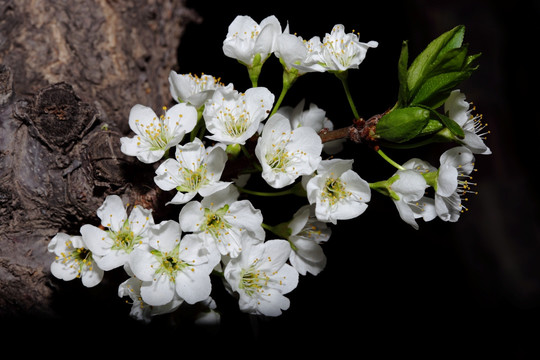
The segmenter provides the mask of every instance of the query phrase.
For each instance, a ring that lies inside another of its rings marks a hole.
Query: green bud
[[[240,144],[229,144],[226,148],[226,152],[228,156],[229,159],[234,159],[239,155],[242,150],[242,148]]]
[[[398,108],[384,115],[379,121],[376,127],[375,135],[385,140],[398,143],[408,141],[416,137],[424,129],[428,122],[430,114],[430,111],[420,107],[408,107],[406,108]]]

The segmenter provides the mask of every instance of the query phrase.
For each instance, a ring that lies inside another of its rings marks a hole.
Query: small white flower
[[[154,111],[149,107],[138,104],[132,107],[129,116],[129,125],[131,129],[135,134],[133,138],[125,137],[121,137],[121,151],[125,154],[131,156],[135,156],[141,161],[145,163],[153,163],[161,159],[168,149],[180,143],[186,133],[190,132],[195,127],[197,120],[197,112],[195,108],[186,104],[177,104],[166,111],[164,115],[158,117]]]
[[[130,254],[129,265],[135,276],[142,281],[140,292],[142,300],[146,303],[153,306],[161,306],[169,303],[174,299],[176,294],[190,304],[205,300],[209,297],[211,290],[210,273],[216,264],[210,262],[202,246],[202,240],[195,235],[191,234],[184,236],[180,242],[181,232],[179,224],[170,219],[152,227],[149,231],[150,235],[149,242],[137,248]]]
[[[458,124],[464,131],[465,135],[464,139],[458,139],[458,142],[470,149],[473,154],[478,154],[487,155],[491,154],[491,149],[484,144],[485,135],[490,132],[484,132],[486,124],[482,123],[482,116],[478,115],[474,116],[471,114],[474,109],[470,109],[470,104],[465,99],[465,95],[458,90],[453,90],[444,104],[444,109],[448,116]]]
[[[368,48],[376,48],[379,44],[375,41],[371,41],[364,43],[359,41],[359,36],[353,33],[345,33],[345,29],[343,25],[337,23],[333,28],[330,34],[326,34],[322,41],[320,52],[320,60],[324,68],[329,71],[345,71],[349,69],[356,69],[364,61]]]
[[[297,287],[299,275],[297,271],[290,265],[286,263],[291,251],[289,243],[284,240],[270,240],[259,244],[252,244],[248,243],[238,257],[230,260],[224,271],[224,276],[231,289],[239,294],[239,306],[241,310],[248,313],[269,316],[277,316],[290,307],[290,301],[285,295]]]
[[[203,114],[207,129],[212,135],[207,137],[210,139],[227,145],[232,144],[239,144],[244,145],[246,141],[256,133],[262,121],[267,117],[271,110],[274,100],[274,95],[267,89],[263,87],[249,88],[245,93],[241,93],[231,88],[217,89],[211,99],[206,105]]]
[[[310,104],[308,109],[304,110],[305,101],[303,98],[294,108],[290,106],[283,106],[278,109],[277,113],[281,114],[290,119],[292,130],[304,126],[308,126],[314,129],[318,134],[324,129],[330,131],[334,128],[332,121],[327,118],[324,110],[319,108],[314,104]],[[323,144],[323,151],[328,154],[334,155],[341,151],[343,148],[344,139],[331,141]]]
[[[65,281],[69,281],[77,278],[81,278],[82,284],[87,287],[93,287],[100,283],[103,278],[104,272],[94,261],[92,253],[85,245],[81,236],[71,236],[64,233],[59,233],[51,239],[48,245],[48,251],[55,254],[56,258],[51,265],[51,273],[56,277]]]
[[[215,91],[216,90],[222,88],[232,88],[232,83],[226,86],[213,76],[204,74],[200,76],[189,74],[179,74],[174,71],[171,71],[168,78],[169,82],[171,95],[176,102],[183,103],[187,103],[192,105],[198,109],[205,104],[206,101],[211,98]]]
[[[135,205],[128,218],[127,213],[121,198],[116,195],[109,195],[97,211],[97,215],[101,220],[101,225],[107,230],[103,230],[95,226],[88,224],[83,225],[80,230],[83,237],[84,242],[94,255],[94,258],[99,267],[106,271],[114,269],[127,263],[130,252],[142,243],[147,241],[146,234],[147,229],[154,223],[152,216],[151,211]]]
[[[291,125],[289,119],[280,114],[274,114],[267,122],[257,143],[255,150],[255,154],[262,166],[263,171],[262,176],[268,184],[275,188],[280,188],[292,184],[299,176],[312,174],[320,163],[321,159],[322,143],[318,134],[311,127],[302,127],[291,130]]]
[[[402,220],[412,226],[414,229],[420,228],[414,219],[421,217],[428,221],[434,217],[432,211],[425,210],[429,205],[429,200],[424,197],[425,191],[428,186],[423,176],[418,171],[407,169],[397,171],[394,176],[397,177],[390,186],[390,190],[392,191],[394,196],[392,198]],[[396,194],[398,198],[395,198]]]
[[[277,36],[282,33],[281,26],[278,20],[275,16],[269,16],[262,20],[260,24],[254,21],[251,17],[238,15],[229,26],[227,35],[223,43],[223,50],[225,55],[235,59],[247,66],[252,66],[255,56],[259,54],[263,63],[274,50]]]
[[[130,316],[139,321],[149,323],[153,316],[170,313],[176,310],[184,301],[175,293],[172,300],[166,304],[158,306],[151,306],[144,302],[141,296],[141,286],[143,283],[139,278],[131,277],[119,285],[118,292],[118,297],[131,297],[132,305],[130,312]]]
[[[315,37],[308,41],[305,40],[298,36],[289,33],[289,27],[288,24],[283,33],[277,37],[275,55],[281,60],[284,65],[286,70],[290,71],[295,68],[300,76],[301,75],[310,72],[323,72],[326,70],[319,62],[320,45],[321,45],[319,37]]]
[[[477,185],[470,181],[472,177],[470,175],[474,169],[474,163],[475,159],[471,150],[463,146],[459,146],[448,150],[443,153],[440,158],[440,165],[437,178],[435,197],[435,207],[438,217],[445,221],[456,222],[464,208],[462,204],[462,197],[469,193],[476,193],[471,190],[471,186]]]
[[[315,204],[315,213],[318,220],[336,224],[338,220],[351,219],[360,215],[366,210],[371,197],[371,191],[368,183],[359,176],[352,168],[353,160],[331,159],[331,160],[322,160],[317,170],[317,175],[311,178],[306,185],[307,196],[310,204]]]
[[[237,200],[239,195],[238,191],[233,185],[204,198],[201,202],[192,201],[184,205],[179,216],[179,222],[183,232],[197,232],[205,242],[205,246],[211,253],[216,252],[222,255],[228,255],[233,258],[238,256],[242,249],[244,241],[251,241],[260,242],[264,241],[265,232],[262,226],[263,217],[261,211],[254,208],[249,200]]]
[[[178,192],[169,203],[176,204],[183,204],[189,201],[198,193],[202,196],[207,196],[228,186],[231,183],[219,181],[227,160],[227,156],[223,148],[217,146],[206,148],[200,139],[195,138],[193,142],[188,143],[182,146],[178,145],[176,148],[175,159],[167,159],[157,168],[154,180],[158,187],[166,191],[176,189]]]
[[[322,271],[326,265],[326,257],[320,244],[327,241],[330,238],[331,230],[326,223],[321,222],[316,219],[313,206],[307,205],[300,208],[294,215],[289,225],[291,233],[288,240],[290,241],[292,250],[289,259],[292,266],[302,275],[306,275],[307,272],[316,275]]]

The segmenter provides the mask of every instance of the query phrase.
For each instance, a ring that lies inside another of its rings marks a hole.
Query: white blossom
[[[176,189],[177,193],[169,203],[176,204],[183,204],[191,200],[197,193],[203,196],[207,196],[228,186],[230,182],[224,182],[219,180],[228,157],[222,147],[216,146],[206,148],[200,139],[195,138],[193,142],[176,146],[175,159],[166,159],[156,170],[156,174],[154,180],[158,187],[166,191]]]
[[[488,132],[484,131],[486,124],[482,123],[482,115],[471,115],[474,109],[470,109],[470,104],[465,99],[465,95],[458,90],[453,90],[444,104],[444,109],[448,116],[458,124],[464,131],[465,135],[464,139],[456,139],[460,143],[471,150],[473,154],[478,154],[487,155],[491,154],[490,148],[485,145],[484,141],[485,137]]]
[[[255,244],[248,243],[238,257],[230,260],[224,271],[224,276],[231,289],[239,295],[239,306],[242,311],[252,314],[258,314],[268,316],[277,316],[290,307],[290,301],[285,295],[297,287],[299,275],[297,271],[290,265],[286,263],[291,251],[289,243],[284,240],[269,240],[263,243]]]
[[[223,50],[225,55],[235,59],[247,66],[252,66],[257,53],[263,62],[273,53],[277,36],[281,33],[282,29],[278,19],[274,16],[269,16],[262,20],[260,25],[250,17],[243,15],[238,15],[229,26],[227,35],[223,43]]]
[[[324,72],[326,69],[321,65],[319,60],[320,46],[321,45],[320,38],[316,37],[313,38],[308,41],[297,35],[290,34],[288,24],[286,29],[277,37],[275,55],[281,60],[287,71],[294,69],[298,70],[298,75],[302,75],[309,72]]]
[[[132,107],[129,116],[129,125],[135,136],[130,138],[126,137],[121,137],[121,151],[125,154],[131,156],[135,156],[141,161],[145,163],[154,163],[161,159],[169,148],[173,147],[181,142],[185,134],[191,131],[195,127],[197,120],[197,112],[195,108],[186,104],[177,104],[166,110],[164,115],[159,116],[149,107],[138,104]]]
[[[477,184],[470,181],[472,177],[470,175],[474,169],[474,163],[475,159],[471,150],[464,146],[460,146],[449,149],[440,156],[440,165],[437,178],[435,197],[435,207],[438,217],[445,221],[456,222],[464,208],[462,204],[462,197],[470,193],[475,193],[471,187]]]
[[[292,184],[299,176],[312,174],[314,172],[321,160],[322,143],[318,134],[311,127],[303,127],[292,129],[289,119],[280,114],[274,114],[267,122],[264,127],[261,137],[259,137],[255,150],[255,154],[262,166],[262,176],[269,185],[275,188],[280,188]]]
[[[99,267],[106,271],[114,269],[127,263],[129,254],[134,248],[147,241],[146,234],[147,229],[154,223],[151,211],[135,205],[128,216],[125,207],[121,198],[116,195],[109,195],[98,209],[97,214],[101,221],[101,225],[104,229],[88,224],[83,225],[80,230],[83,237],[84,242],[94,255],[94,258]]]
[[[191,234],[186,235],[181,239],[181,230],[179,224],[172,220],[167,220],[155,225],[149,230],[150,238],[148,244],[144,244],[135,249],[130,255],[129,262],[130,268],[136,277],[142,281],[140,292],[141,297],[144,302],[153,306],[161,306],[169,303],[174,299],[176,294],[185,301],[190,304],[205,300],[210,296],[211,284],[209,275],[216,263],[210,262],[206,252],[203,248],[203,242],[198,236]]]
[[[242,250],[243,243],[247,241],[262,242],[265,236],[265,232],[262,226],[263,217],[261,211],[254,208],[249,200],[238,200],[239,193],[235,186],[231,185],[224,189],[206,197],[200,201],[191,201],[184,205],[179,216],[179,221],[182,231],[199,233],[204,242],[207,249],[212,253],[237,257]]]
[[[434,211],[430,211],[430,200],[424,196],[428,186],[423,176],[418,171],[407,169],[397,171],[391,184],[390,189],[393,193],[393,200],[396,207],[402,220],[411,225],[414,229],[418,229],[419,227],[415,219],[422,217],[427,221],[433,219],[434,215]]]
[[[93,287],[100,283],[103,278],[104,272],[94,261],[92,253],[85,245],[81,236],[71,236],[64,233],[57,233],[51,240],[48,245],[48,251],[56,255],[55,259],[52,263],[50,268],[52,275],[59,279],[66,281],[72,280],[76,278],[81,278],[82,284],[87,287]]]
[[[249,88],[245,93],[241,93],[231,88],[225,88],[216,90],[212,97],[205,107],[203,114],[207,129],[212,135],[207,137],[212,140],[228,145],[233,144],[239,144],[244,145],[246,141],[256,133],[262,121],[266,119],[272,108],[274,100],[274,96],[267,88],[261,87]]]
[[[366,210],[371,197],[371,191],[368,183],[359,176],[352,168],[353,160],[333,159],[321,161],[317,171],[316,175],[309,180],[306,185],[307,196],[310,204],[315,204],[315,213],[318,220],[336,224],[338,220],[351,219],[360,215]]]
[[[183,103],[188,103],[198,109],[204,105],[206,101],[210,99],[216,90],[222,88],[233,88],[232,84],[225,85],[218,79],[210,75],[203,74],[199,76],[191,74],[179,74],[174,71],[171,71],[168,77],[171,95],[176,102]]]
[[[330,238],[331,230],[326,223],[317,220],[314,213],[314,206],[305,205],[296,212],[288,226],[291,232],[291,234],[288,239],[290,241],[292,250],[289,259],[292,266],[302,275],[306,275],[307,272],[316,275],[322,271],[326,265],[326,257],[320,244],[327,241]]]
[[[319,49],[320,63],[327,71],[345,71],[349,69],[356,69],[364,61],[368,48],[376,48],[379,42],[371,41],[364,43],[359,41],[359,35],[352,33],[345,33],[345,27],[339,23],[333,27],[330,34],[326,34],[322,41]]]

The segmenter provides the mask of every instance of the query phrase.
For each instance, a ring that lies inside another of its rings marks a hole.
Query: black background
[[[229,25],[236,15],[248,15],[258,22],[270,15],[276,15],[283,27],[289,22],[291,32],[307,38],[317,35],[322,38],[336,23],[344,24],[346,31],[360,31],[360,41],[378,40],[378,48],[370,49],[360,69],[349,71],[350,88],[361,116],[368,117],[392,107],[397,95],[397,61],[402,40],[409,40],[410,57],[417,55],[433,38],[459,24],[466,25],[465,42],[470,43],[470,53],[481,52],[480,67],[460,88],[482,113],[491,133],[487,141],[494,154],[489,156],[477,155],[475,180],[479,194],[469,199],[468,210],[457,223],[419,221],[420,230],[416,231],[402,221],[390,200],[374,193],[368,210],[357,219],[338,222],[329,241],[324,247],[328,260],[325,270],[317,276],[301,277],[299,285],[289,296],[292,305],[282,316],[272,319],[253,319],[239,312],[235,300],[217,290],[215,298],[223,313],[220,328],[209,330],[189,326],[189,320],[161,318],[146,327],[128,318],[129,307],[116,298],[112,304],[101,304],[109,295],[98,289],[89,290],[95,302],[80,314],[80,320],[107,343],[118,344],[118,335],[128,343],[137,335],[146,343],[166,339],[168,345],[180,350],[199,344],[201,354],[214,350],[237,356],[253,344],[258,344],[261,353],[285,355],[288,347],[307,352],[330,351],[332,355],[350,354],[357,358],[366,355],[413,355],[440,358],[446,355],[481,355],[495,354],[524,358],[532,354],[540,325],[540,250],[538,192],[533,173],[537,164],[538,103],[538,58],[536,53],[540,5],[534,1],[515,1],[509,4],[496,1],[387,1],[322,2],[318,5],[312,1],[254,1],[214,2],[193,0],[186,3],[199,14],[202,21],[188,26],[180,44],[178,73],[211,74],[243,91],[251,86],[245,68],[223,54],[221,47]],[[339,81],[331,74],[308,74],[298,80],[282,105],[295,105],[303,98],[318,105],[337,126],[350,124],[352,116]],[[369,149],[359,146],[348,146],[340,157],[355,159],[354,168],[367,182],[388,178],[395,170]],[[278,95],[281,89],[281,66],[274,56],[265,64],[259,83]],[[403,162],[412,157],[421,157],[436,164],[444,146],[434,146],[419,150],[386,152],[397,161]],[[268,222],[292,215],[296,209],[294,199],[285,198],[277,211],[263,211]],[[65,327],[74,323],[73,314],[66,311]],[[80,284],[65,284],[71,291],[79,288]],[[61,301],[78,301],[74,296]]]

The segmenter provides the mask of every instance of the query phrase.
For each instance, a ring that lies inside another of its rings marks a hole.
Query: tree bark
[[[96,211],[107,194],[117,194],[133,204],[138,203],[154,208],[159,198],[151,178],[140,175],[153,173],[135,160],[120,153],[119,138],[129,132],[127,117],[132,106],[139,103],[158,109],[171,102],[167,79],[169,71],[176,66],[179,40],[187,24],[199,18],[187,8],[182,0],[127,0],[117,1],[97,0],[63,1],[0,0],[0,313],[2,317],[26,315],[55,315],[51,305],[58,286],[48,271],[54,256],[47,251],[47,244],[56,233],[61,232],[77,235],[82,224],[96,221]]]

